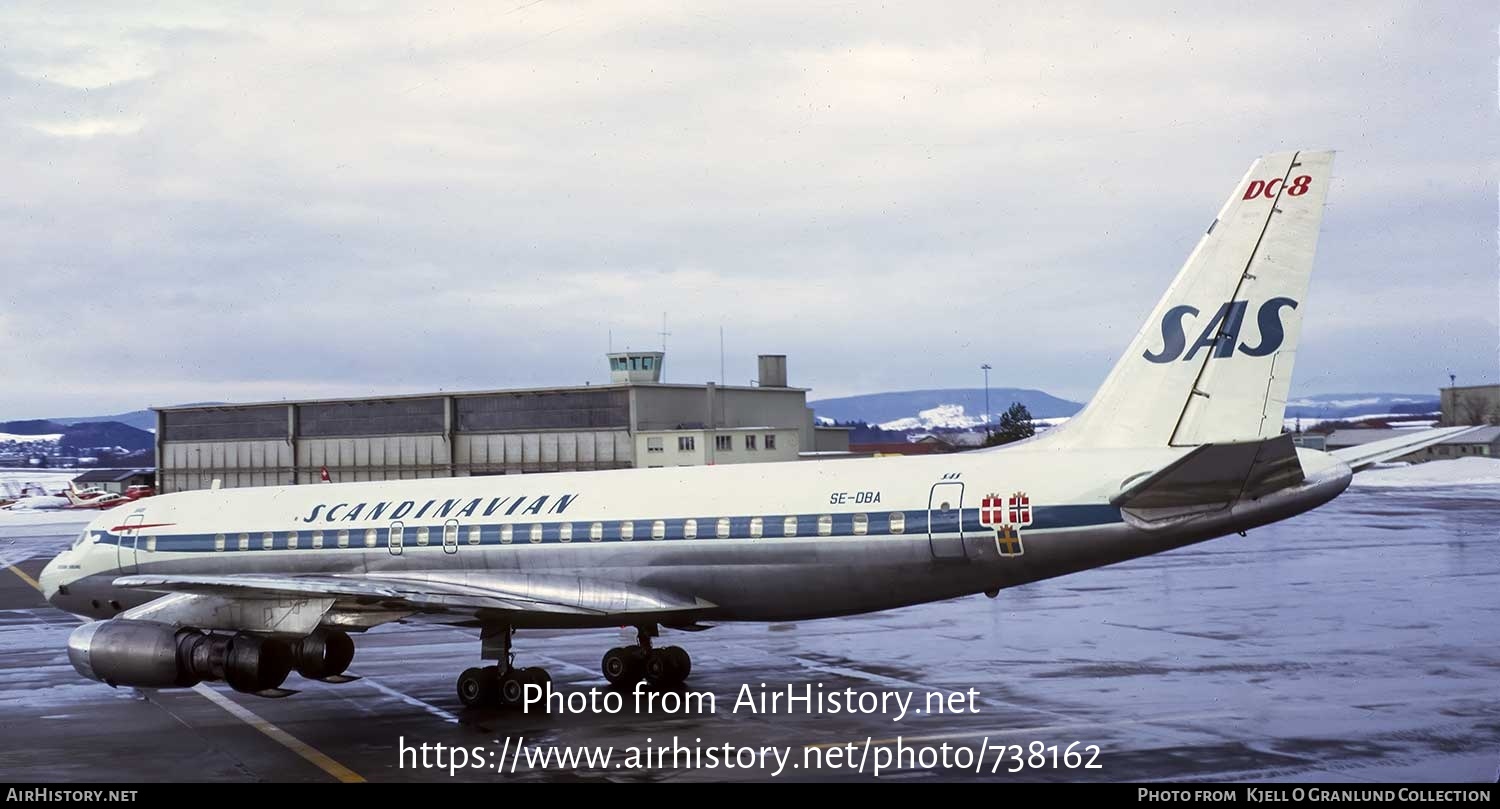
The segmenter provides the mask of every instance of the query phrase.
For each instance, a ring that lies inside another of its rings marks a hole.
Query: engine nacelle
[[[353,641],[346,632],[336,630],[318,629],[293,645],[296,669],[300,675],[309,679],[321,679],[341,675],[351,662],[355,650]]]
[[[67,643],[70,662],[82,676],[114,686],[150,687],[154,688],[189,687],[203,680],[223,680],[238,691],[253,693],[279,688],[295,662],[292,651],[284,641],[243,633],[232,635],[206,634],[198,630],[153,622],[112,619],[85,624],[72,632]]]

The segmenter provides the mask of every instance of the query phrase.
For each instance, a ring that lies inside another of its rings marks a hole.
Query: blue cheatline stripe
[[[688,522],[695,522],[695,539],[752,540],[752,522],[760,519],[760,539],[797,538],[830,538],[898,535],[891,530],[892,516],[904,515],[904,526],[899,535],[925,535],[930,531],[941,534],[981,530],[978,508],[969,509],[955,511],[932,513],[930,527],[928,510],[815,514],[679,518],[663,519],[663,540],[687,539]],[[655,519],[626,520],[527,522],[480,525],[480,546],[562,544],[562,525],[571,525],[570,543],[654,541]],[[1086,505],[1036,506],[1033,510],[1034,521],[1027,530],[1074,528],[1121,522],[1120,509],[1106,504]],[[297,550],[366,549],[366,528],[343,528],[297,529]],[[149,532],[141,534],[139,548],[144,551],[147,537],[154,537],[156,552],[214,552],[217,534],[156,534]],[[444,524],[404,525],[401,548],[443,547]],[[225,551],[238,551],[241,533],[248,535],[248,552],[264,551],[264,531],[223,533]],[[100,544],[132,546],[132,537],[101,531]],[[273,531],[271,550],[289,550],[289,531]],[[475,547],[469,540],[474,523],[459,524],[458,547]],[[375,548],[390,549],[390,528],[376,528]],[[418,544],[418,531],[427,527],[430,539],[426,546]],[[866,517],[864,534],[855,532],[857,513]],[[541,543],[532,543],[532,528],[540,523],[542,528]],[[832,526],[827,534],[819,533],[819,518],[827,518]],[[322,548],[313,548],[314,530],[322,531]],[[719,521],[728,520],[728,536],[719,536]],[[795,534],[785,532],[787,519],[796,518]],[[595,541],[591,534],[594,523],[601,525],[601,537]],[[347,531],[347,545],[341,546],[337,540],[341,531]],[[626,523],[630,525],[631,540],[624,539]],[[503,538],[505,528],[509,527],[509,542]]]

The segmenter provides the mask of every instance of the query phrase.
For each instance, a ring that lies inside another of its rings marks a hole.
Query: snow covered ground
[[[1475,457],[1469,457],[1442,461],[1436,461],[1399,467],[1373,469],[1356,474],[1351,485],[1357,487],[1429,487],[1491,485],[1500,486],[1500,459]]]

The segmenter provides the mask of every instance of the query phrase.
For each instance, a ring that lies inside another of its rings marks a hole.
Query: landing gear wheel
[[[662,687],[674,687],[679,685],[686,679],[691,669],[690,659],[685,651],[677,646],[653,650],[649,654],[646,666],[646,678],[652,685]]]
[[[498,688],[495,667],[471,668],[464,671],[457,680],[457,693],[460,700],[467,707],[482,707],[495,704]]]
[[[524,697],[524,688],[526,684],[525,672],[529,670],[512,668],[499,678],[499,700],[502,707],[513,708],[521,707]]]
[[[647,654],[645,650],[638,647],[615,647],[606,653],[601,664],[603,674],[612,685],[620,687],[629,687],[640,681],[646,673]]]

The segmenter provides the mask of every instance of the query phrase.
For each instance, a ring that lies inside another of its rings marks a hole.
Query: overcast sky
[[[1497,11],[1494,3],[1084,5],[634,2],[511,2],[480,10],[477,3],[213,5],[5,3],[0,16],[0,419],[97,414],[171,403],[605,382],[605,348],[659,347],[663,311],[668,315],[668,381],[718,379],[720,326],[726,333],[727,382],[748,383],[757,353],[788,353],[791,382],[823,397],[901,389],[979,386],[981,362],[995,366],[990,381],[1085,400],[1116,360],[1251,160],[1268,150],[1339,149],[1292,392],[1420,391],[1497,379]]]

